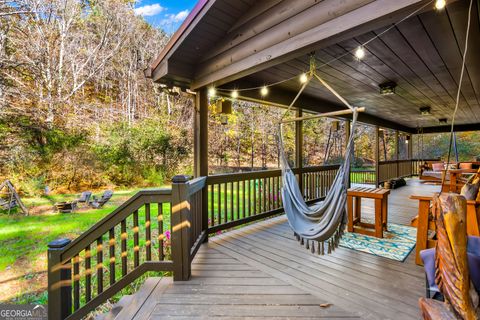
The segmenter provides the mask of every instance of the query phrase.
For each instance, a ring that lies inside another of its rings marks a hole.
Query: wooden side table
[[[383,238],[383,231],[387,229],[387,221],[388,215],[387,211],[388,205],[388,196],[391,190],[385,189],[377,188],[356,187],[347,190],[347,201],[348,221],[347,232],[354,232],[377,237],[379,238]],[[361,220],[361,198],[367,198],[374,199],[375,205],[375,222],[374,224],[363,222]]]

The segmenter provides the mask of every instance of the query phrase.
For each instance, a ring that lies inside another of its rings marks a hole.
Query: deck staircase
[[[143,315],[141,311],[142,307],[147,306],[147,305],[151,299],[152,294],[155,290],[155,300],[159,298],[158,294],[162,292],[172,283],[172,279],[168,277],[163,278],[161,277],[151,277],[146,279],[142,286],[136,292],[131,295],[125,295],[115,304],[109,312],[95,316],[95,320],[110,320],[133,319],[144,319],[147,315]]]

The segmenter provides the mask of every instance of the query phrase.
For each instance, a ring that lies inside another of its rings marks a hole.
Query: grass
[[[41,253],[45,253],[49,242],[60,237],[74,238],[86,230],[91,226],[113,210],[122,202],[133,195],[138,190],[117,191],[113,196],[110,203],[99,209],[89,209],[85,210],[81,209],[77,212],[70,214],[61,214],[57,213],[40,215],[22,216],[24,215],[0,215],[0,224],[2,227],[0,230],[0,271],[4,271],[7,266],[11,265],[19,258],[24,257],[30,260],[34,259]],[[54,195],[56,196],[42,197],[31,199],[24,199],[25,205],[31,207],[33,202],[37,205],[42,205],[75,199],[77,195]]]
[[[49,242],[58,238],[67,238],[74,239],[112,211],[119,205],[136,193],[138,189],[115,191],[111,201],[101,209],[81,208],[76,212],[68,214],[54,213],[51,208],[55,202],[68,201],[77,198],[79,194],[53,195],[46,197],[27,198],[22,199],[27,207],[48,207],[48,212],[41,214],[26,216],[18,214],[12,215],[0,214],[0,259],[0,301],[18,303],[45,303],[47,298],[45,290],[46,286],[46,269],[47,263],[46,254]],[[140,222],[144,219],[143,211],[139,210]]]

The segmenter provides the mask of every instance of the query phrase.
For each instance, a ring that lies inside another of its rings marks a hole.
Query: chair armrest
[[[410,199],[424,201],[429,201],[433,200],[433,197],[429,196],[424,196],[412,195],[411,194]]]

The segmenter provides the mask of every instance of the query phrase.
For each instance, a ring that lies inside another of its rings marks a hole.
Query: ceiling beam
[[[275,87],[271,87],[267,97],[261,97],[259,90],[243,91],[239,92],[239,99],[278,107],[287,108],[293,100],[297,93],[292,91]],[[306,94],[302,94],[298,99],[294,107],[315,113],[322,113],[347,109],[343,104],[330,102],[330,101],[312,97]],[[410,133],[415,133],[417,132],[416,128],[412,128],[369,114],[368,113],[368,105],[366,108],[366,112],[359,113],[358,119],[360,122]],[[256,87],[257,85],[251,82],[242,80],[224,87],[223,88],[229,90],[237,86],[245,88]],[[229,94],[225,91],[222,92],[222,88],[219,88],[216,92],[229,98]],[[346,119],[351,119],[351,115],[348,115],[340,117]]]
[[[325,0],[301,13],[302,19],[297,15],[284,20],[277,25],[246,40],[198,66],[191,87],[195,89],[213,84],[217,86],[259,71],[305,54],[311,51],[352,37],[397,21],[409,13],[427,3],[425,0],[376,0],[371,2],[367,1],[333,1]],[[304,31],[300,26],[308,24],[308,28]],[[309,25],[312,21],[319,23],[315,26]],[[269,43],[268,47],[264,48],[263,43]],[[331,11],[332,5],[336,9]]]
[[[473,124],[462,124],[454,125],[454,132],[475,131],[480,131],[480,123],[475,123]],[[423,133],[444,133],[451,132],[451,125],[443,125],[445,126],[426,127],[422,129]],[[416,133],[418,132],[416,129]]]

